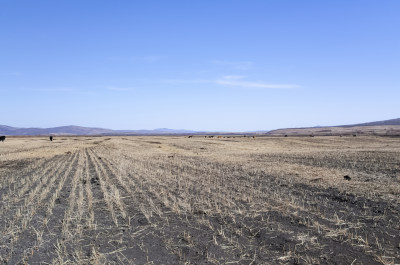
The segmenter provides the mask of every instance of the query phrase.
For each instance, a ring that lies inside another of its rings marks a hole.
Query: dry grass
[[[82,138],[63,138],[50,142],[43,138],[11,138],[0,144],[0,262],[8,263],[97,264],[326,264],[400,264],[400,138],[364,137],[258,137],[254,138],[234,137],[229,138],[177,137],[104,137],[93,140]],[[344,179],[345,174],[350,177],[350,182]]]

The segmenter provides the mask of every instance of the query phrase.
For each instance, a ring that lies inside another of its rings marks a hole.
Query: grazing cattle
[[[188,136],[188,138],[192,138],[194,136]]]
[[[0,141],[4,142],[6,138],[6,136],[0,136]]]
[[[253,140],[255,137],[256,136],[252,136]]]
[[[353,133],[353,137],[356,137],[358,135],[354,134]]]
[[[53,141],[53,136],[51,136],[49,137],[50,141]]]
[[[218,136],[218,138],[222,138],[222,136]]]
[[[315,136],[311,134],[310,137],[314,137]]]
[[[285,133],[284,137],[288,137],[287,133],[286,135]]]

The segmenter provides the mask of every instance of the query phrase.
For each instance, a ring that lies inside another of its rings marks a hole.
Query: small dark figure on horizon
[[[0,136],[0,141],[3,142],[5,141],[6,137],[7,136]]]
[[[50,141],[53,141],[53,136],[51,136],[49,137]]]

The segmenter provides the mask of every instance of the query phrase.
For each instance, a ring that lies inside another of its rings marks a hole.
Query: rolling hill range
[[[151,130],[115,130],[100,128],[96,128],[76,126],[64,126],[49,128],[20,128],[12,127],[4,125],[0,125],[0,135],[20,136],[47,135],[158,135],[181,134],[189,134],[197,132],[186,130],[176,130],[164,128],[157,129]]]
[[[379,135],[396,136],[400,136],[400,118],[396,118],[398,119],[394,119],[379,121],[364,123],[348,125],[332,126],[304,127],[306,128],[289,128],[273,130],[266,133],[269,135],[281,136],[279,135],[316,135],[314,136],[321,135]]]
[[[373,135],[400,135],[400,118],[394,119],[356,124],[351,125],[329,126],[308,127],[300,128],[287,128],[268,131],[236,132],[218,132],[196,131],[182,129],[178,130],[165,128],[161,128],[152,130],[115,130],[102,128],[98,128],[75,126],[64,126],[49,128],[20,128],[3,125],[0,125],[0,135],[17,136],[51,135],[185,135],[192,134],[196,135],[207,134],[247,134],[270,135],[274,136],[289,135],[360,135],[364,134]]]
[[[400,118],[396,118],[398,119],[394,119],[379,121],[372,122],[357,124],[351,125],[347,125],[337,126],[340,127],[351,127],[368,126],[393,126],[399,125],[400,127]]]

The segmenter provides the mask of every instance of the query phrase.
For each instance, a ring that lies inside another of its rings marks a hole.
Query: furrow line
[[[8,227],[8,231],[11,232],[12,230],[13,224],[23,217],[26,219],[26,213],[28,212],[30,216],[33,215],[40,202],[44,197],[48,193],[43,193],[42,189],[48,190],[51,187],[49,186],[55,179],[57,174],[56,173],[64,167],[65,167],[65,163],[59,163],[53,166],[53,168],[49,167],[45,169],[43,173],[36,178],[40,180],[35,187],[32,187],[26,197],[20,200],[20,205],[14,208],[14,213],[10,213],[11,210],[13,210],[12,208],[8,209],[10,211],[3,213],[7,216],[11,215],[15,217],[11,220],[7,220],[7,224],[4,226]]]
[[[10,209],[11,205],[14,207],[19,204],[20,204],[24,201],[26,201],[26,197],[22,198],[27,195],[29,190],[31,191],[36,188],[35,185],[38,186],[43,184],[43,177],[50,171],[54,170],[54,166],[55,167],[60,164],[62,159],[63,158],[59,157],[55,160],[47,162],[45,168],[38,169],[34,171],[22,178],[20,184],[16,186],[10,187],[9,185],[8,189],[2,197],[1,200],[0,215],[6,215],[6,211]],[[0,221],[0,227],[1,225],[1,219]]]
[[[160,199],[159,193],[164,192],[157,192],[151,187],[156,186],[161,182],[153,183],[148,183],[138,179],[133,176],[138,176],[145,173],[149,181],[153,181],[162,174],[154,176],[148,171],[144,172],[139,170],[130,168],[129,177],[127,177],[130,186],[136,187],[135,197],[137,197],[136,201],[140,202],[144,202],[142,211],[150,222],[155,223],[154,228],[161,237],[167,249],[183,261],[184,257],[181,247],[175,245],[182,245],[181,241],[185,236],[189,237],[193,248],[193,252],[200,253],[203,259],[207,259],[208,253],[204,248],[205,245],[214,243],[214,248],[218,250],[218,254],[226,258],[238,253],[234,246],[234,241],[228,238],[221,237],[218,229],[211,225],[205,226],[207,222],[184,212],[176,211],[166,206]],[[107,161],[113,166],[111,161],[106,158],[101,159]],[[154,218],[153,213],[156,213],[160,218]],[[200,235],[199,237],[191,235]],[[219,259],[222,262],[224,258]],[[179,230],[175,229],[179,226]]]
[[[29,263],[39,263],[43,261],[50,261],[56,259],[54,258],[60,254],[58,247],[54,250],[55,246],[59,246],[59,243],[65,240],[62,235],[63,223],[64,222],[63,218],[68,206],[69,193],[71,189],[72,182],[77,170],[80,152],[76,151],[73,155],[73,158],[64,172],[58,185],[49,202],[48,208],[44,214],[46,222],[42,222],[43,224],[42,228],[44,232],[39,248],[32,252],[28,259]],[[49,251],[50,248],[54,251]]]
[[[91,229],[95,228],[94,223],[95,225],[95,219],[93,205],[93,193],[91,187],[91,180],[89,168],[89,164],[88,153],[87,148],[85,148],[84,156],[85,162],[84,177],[85,175],[85,188],[87,200],[87,205],[88,215],[89,215],[87,219],[89,229]]]
[[[89,160],[92,165],[94,168],[97,176],[90,181],[94,184],[98,184],[100,187],[103,196],[101,196],[106,204],[108,210],[111,216],[113,223],[117,226],[118,226],[118,222],[117,217],[115,213],[112,200],[111,195],[107,188],[108,184],[109,184],[107,181],[106,176],[102,174],[101,170],[99,168],[98,162],[96,161],[95,154],[89,152]],[[102,221],[101,219],[98,221]]]
[[[135,203],[123,203],[123,198],[128,200],[136,197],[140,192],[137,185],[133,184],[132,179],[126,176],[125,172],[121,172],[121,168],[118,168],[112,164],[108,158],[103,157],[101,160],[102,164],[105,174],[108,174],[111,181],[111,177],[116,179],[115,185],[119,190],[118,194],[122,205],[125,210],[130,223],[132,218],[139,220],[139,224],[147,224],[143,221],[145,217],[149,223],[150,221],[148,210],[143,211],[144,208],[148,209],[150,205],[146,205],[140,204],[139,208]],[[148,214],[144,214],[145,211]],[[146,196],[142,196],[143,198]]]
[[[53,187],[54,182],[58,179],[58,175],[66,167],[67,163],[65,162],[57,165],[45,175],[43,175],[42,182],[31,192],[27,198],[25,198],[25,203],[18,208],[17,207],[16,213],[13,219],[9,221],[6,230],[4,231],[4,235],[9,238],[11,243],[8,246],[10,250],[11,250],[7,259],[11,259],[13,256],[18,257],[13,253],[19,251],[23,251],[13,247],[20,241],[21,237],[28,236],[32,231],[28,230],[33,219],[39,208],[42,207],[42,202],[46,198],[50,196],[49,193]]]
[[[65,170],[59,174],[61,176],[58,184],[55,183],[51,186],[53,187],[48,197],[48,203],[42,207],[39,208],[30,223],[30,230],[26,232],[22,235],[14,249],[23,249],[23,254],[15,257],[9,262],[14,263],[27,263],[30,257],[41,250],[45,249],[45,245],[49,240],[49,236],[51,235],[49,225],[50,219],[52,218],[53,210],[56,204],[57,198],[59,201],[60,190],[62,189],[67,178],[72,169],[77,157],[77,153],[72,154],[65,163],[69,166]],[[30,242],[29,246],[27,246],[26,242]]]
[[[15,168],[13,167],[7,169],[3,169],[4,171],[0,174],[4,176],[5,177],[0,178],[0,194],[1,194],[7,189],[17,189],[22,185],[21,183],[25,178],[26,175],[33,175],[34,172],[40,172],[45,164],[50,162],[55,159],[53,158],[47,159],[43,158],[38,161],[37,160],[32,162],[32,163],[27,165],[23,165],[23,168],[18,167],[19,174],[17,176],[13,175],[15,172]]]
[[[80,225],[78,222],[80,221],[80,215],[81,213],[78,209],[78,203],[76,194],[76,190],[79,184],[80,177],[82,174],[84,164],[83,155],[83,151],[80,149],[79,153],[76,171],[72,178],[72,182],[71,189],[69,193],[68,201],[68,205],[66,210],[62,221],[61,236],[62,240],[58,242],[58,246],[59,252],[56,258],[51,262],[54,264],[62,264],[68,260],[68,253],[72,252],[70,248],[74,241],[79,239],[77,233],[76,235],[76,230],[78,230]]]
[[[94,151],[92,156],[96,162],[101,173],[102,173],[109,188],[109,195],[108,195],[114,205],[119,209],[120,213],[120,217],[122,217],[121,221],[126,222],[127,214],[125,209],[126,207],[121,199],[120,191],[109,176],[115,176],[115,173],[112,171],[107,172],[107,171],[104,167],[104,162],[96,157]]]

